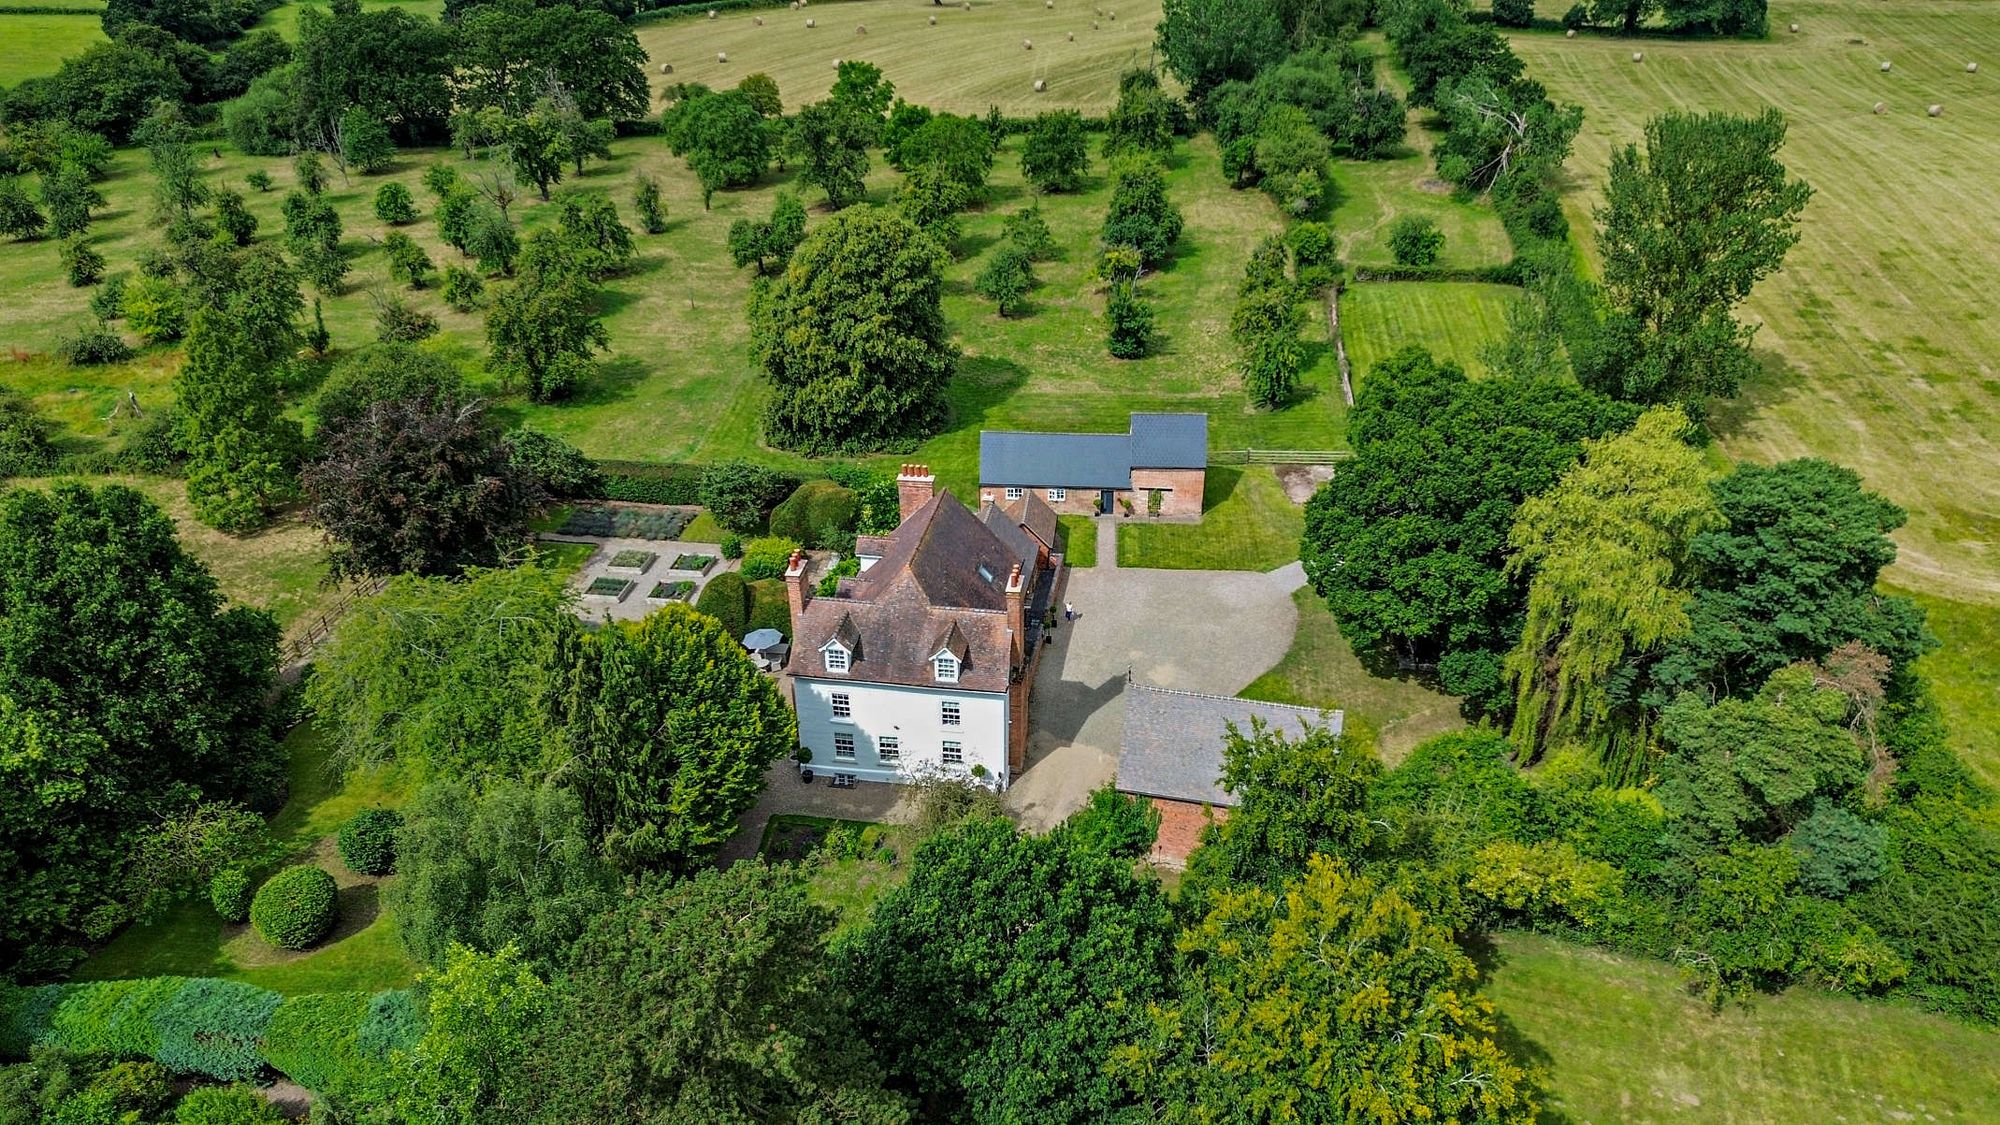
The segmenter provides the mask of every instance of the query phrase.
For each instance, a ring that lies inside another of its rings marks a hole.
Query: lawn
[[[311,723],[296,727],[284,743],[289,753],[288,801],[271,823],[273,837],[292,861],[315,862],[333,872],[340,885],[342,918],[330,940],[299,955],[275,950],[245,926],[221,923],[204,898],[185,902],[154,923],[130,927],[83,964],[75,975],[77,979],[113,979],[162,974],[228,977],[291,994],[336,989],[376,990],[407,985],[415,969],[396,938],[393,923],[379,908],[377,880],[356,877],[341,865],[328,840],[342,822],[363,808],[399,806],[407,797],[405,781],[391,768],[358,774],[343,780],[331,771],[326,748]]]
[[[681,17],[640,24],[636,32],[653,65],[647,68],[656,93],[670,83],[693,81],[719,88],[761,71],[777,80],[789,111],[822,96],[835,59],[864,60],[882,67],[908,101],[955,113],[982,114],[996,104],[1008,116],[1026,116],[1056,108],[1075,108],[1100,116],[1115,103],[1118,73],[1148,64],[1161,0],[1130,0],[1098,20],[1085,0],[1061,0],[1053,9],[1027,0],[980,0],[969,10],[892,0],[859,0],[797,12],[778,7],[723,12],[715,20]],[[675,67],[671,76],[660,74],[661,63]],[[1047,85],[1042,93],[1033,90],[1037,78]]]
[[[907,880],[909,843],[901,829],[864,822],[803,815],[783,814],[769,818],[759,845],[759,856],[769,861],[803,861],[809,899],[834,910],[840,917],[834,933],[854,928],[865,921],[870,909],[883,893]],[[874,828],[882,841],[873,853],[835,857],[813,854],[828,830],[840,827],[858,839],[861,833]]]
[[[1304,522],[1301,508],[1289,499],[1269,466],[1212,465],[1208,468],[1202,520],[1198,523],[1171,523],[1154,521],[1143,515],[1121,520],[1117,530],[1118,566],[1169,569],[1272,570],[1296,559]]]
[[[266,609],[285,629],[311,619],[338,600],[344,588],[329,585],[323,536],[295,516],[284,516],[262,530],[238,537],[214,530],[194,519],[182,480],[165,478],[107,476],[78,478],[93,486],[115,483],[132,487],[148,496],[174,520],[179,541],[215,575],[221,592],[232,602]],[[46,486],[46,480],[19,478],[8,483],[23,487]]]
[[[49,14],[8,10],[0,5],[0,86],[11,86],[23,80],[54,74],[63,60],[105,39],[101,17],[93,14]],[[72,0],[62,0],[63,6],[72,6]],[[88,4],[73,4],[84,8]]]
[[[1509,1032],[1548,1067],[1554,1120],[1583,1123],[1711,1122],[1732,1125],[1771,1122],[1988,1122],[2000,1120],[2000,1035],[1896,1004],[1852,1000],[1802,987],[1716,1012],[1684,993],[1674,969],[1655,961],[1620,956],[1537,936],[1508,934],[1497,939],[1498,963],[1487,985]]]
[[[309,4],[292,0],[265,13],[254,27],[275,30],[288,41],[296,41],[298,14]],[[441,16],[445,8],[444,0],[360,0],[362,8],[372,10],[393,7],[405,9],[413,14],[434,18]],[[325,5],[314,4],[324,10]]]
[[[1409,214],[1432,219],[1446,238],[1437,264],[1446,268],[1463,269],[1506,264],[1512,257],[1512,246],[1495,212],[1487,204],[1459,200],[1437,179],[1428,155],[1413,155],[1402,159],[1370,162],[1342,161],[1335,163],[1336,203],[1329,220],[1340,240],[1341,259],[1351,266],[1387,266],[1394,263],[1388,247],[1389,228],[1396,220]],[[1412,136],[1422,138],[1422,131],[1412,126]]]
[[[1765,42],[1648,40],[1643,65],[1630,62],[1631,44],[1611,37],[1514,34],[1515,48],[1554,97],[1587,107],[1569,168],[1574,180],[1568,202],[1573,224],[1588,239],[1612,149],[1639,140],[1646,119],[1670,107],[1753,112],[1772,105],[1786,114],[1791,130],[1780,159],[1817,189],[1783,271],[1760,285],[1743,311],[1761,326],[1755,341],[1765,370],[1715,421],[1724,451],[1757,463],[1814,453],[1849,465],[1911,513],[1893,580],[1963,601],[2000,602],[2000,394],[2000,319],[1992,315],[1990,273],[2000,257],[2000,194],[1992,190],[1990,170],[2000,161],[2000,97],[1993,60],[2000,57],[2000,5],[1988,0],[1909,0],[1891,5],[1855,0],[1791,0],[1772,9],[1773,38]],[[1964,71],[1968,60],[1988,64],[1977,76]],[[1924,115],[1933,102],[1945,108],[1938,119]]]
[[[1364,667],[1340,632],[1324,601],[1308,586],[1293,594],[1300,615],[1292,646],[1281,661],[1238,694],[1246,698],[1344,711],[1348,729],[1372,736],[1382,757],[1392,764],[1428,738],[1464,727],[1457,700],[1413,678],[1377,676]]]
[[[1930,627],[1943,644],[1939,650],[1923,657],[1916,666],[1930,683],[1948,726],[1948,741],[1956,753],[1990,785],[2000,786],[2000,659],[2000,608],[1953,601],[1910,591],[1892,591],[1909,594],[1927,611]]]
[[[1515,287],[1491,284],[1430,282],[1369,282],[1352,284],[1340,296],[1341,327],[1358,392],[1373,364],[1410,344],[1424,346],[1439,358],[1454,361],[1476,378],[1489,373],[1479,354],[1484,347],[1504,337],[1506,310],[1521,294]]]
[[[1066,564],[1074,568],[1088,568],[1097,566],[1097,522],[1091,517],[1079,515],[1059,515],[1058,548],[1064,555]]]

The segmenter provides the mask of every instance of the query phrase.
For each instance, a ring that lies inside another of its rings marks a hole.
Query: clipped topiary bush
[[[380,876],[393,873],[396,861],[396,835],[403,822],[402,814],[390,809],[364,809],[348,819],[338,830],[336,843],[343,863],[351,870],[359,874]]]
[[[258,933],[271,943],[282,948],[296,950],[306,948],[321,938],[331,929],[337,914],[337,888],[332,876],[323,869],[308,864],[283,869],[264,883],[253,899],[250,918]]]
[[[703,589],[696,602],[695,610],[715,618],[732,638],[740,639],[747,631],[749,612],[749,589],[743,577],[735,572],[724,572],[713,577]]]
[[[211,880],[209,890],[211,903],[219,916],[227,922],[242,923],[248,919],[254,890],[254,885],[248,872],[240,868],[227,868],[217,873]]]
[[[803,483],[771,513],[769,524],[772,535],[822,547],[833,547],[835,543],[822,541],[831,536],[836,538],[854,528],[859,502],[855,492],[831,480],[816,480]]]
[[[801,547],[797,540],[773,535],[752,540],[746,547],[741,565],[742,576],[747,581],[756,581],[783,577],[791,555]]]

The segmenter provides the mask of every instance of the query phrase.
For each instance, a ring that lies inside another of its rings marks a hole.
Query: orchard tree
[[[995,141],[984,124],[975,118],[949,114],[938,114],[912,132],[898,147],[899,167],[912,177],[930,175],[958,184],[975,198],[983,189],[994,162]]]
[[[767,437],[776,445],[813,454],[876,449],[933,434],[945,419],[944,391],[957,359],[941,309],[942,272],[949,258],[936,242],[892,210],[869,208],[835,216],[811,231],[752,315],[762,363],[775,388],[764,419]]]
[[[564,626],[552,651],[548,695],[542,704],[563,783],[577,791],[603,853],[625,868],[690,872],[705,864],[738,829],[738,821],[763,790],[765,769],[798,746],[796,720],[781,696],[715,620],[684,605],[670,605],[633,624],[614,624],[593,632]]]
[[[777,197],[769,220],[738,219],[728,228],[727,243],[734,264],[739,267],[754,265],[759,276],[782,273],[805,236],[807,216],[804,206],[795,193],[780,191]]]
[[[1661,406],[1642,415],[1629,432],[1585,443],[1583,459],[1551,489],[1522,503],[1509,536],[1511,572],[1531,574],[1523,635],[1505,665],[1517,697],[1512,736],[1524,759],[1537,756],[1545,749],[1575,741],[1598,751],[1612,777],[1631,782],[1640,776],[1646,740],[1629,715],[1629,701],[1615,699],[1613,678],[1628,662],[1688,633],[1689,553],[1694,537],[1722,523],[1700,452],[1689,445],[1693,426],[1678,408]]]
[[[1103,154],[1108,160],[1149,155],[1162,158],[1171,152],[1174,142],[1177,105],[1163,89],[1158,74],[1151,70],[1131,70],[1120,75],[1118,100],[1107,116]]]
[[[241,607],[226,609],[213,577],[179,545],[172,520],[142,494],[122,486],[60,482],[46,489],[16,488],[0,495],[0,758],[11,765],[0,773],[0,964],[11,967],[26,950],[74,941],[93,911],[106,908],[111,925],[123,919],[115,901],[139,831],[200,800],[267,802],[280,784],[281,757],[271,736],[264,700],[274,681],[278,628],[265,612]]]
[[[301,482],[313,521],[328,536],[331,572],[340,577],[450,573],[468,565],[491,565],[506,550],[525,541],[528,521],[546,499],[538,484],[513,466],[496,427],[485,418],[481,403],[446,395],[375,401],[356,416],[344,419],[319,433],[320,456],[303,468]]]
[[[342,113],[338,125],[337,155],[343,166],[356,168],[365,174],[381,170],[395,160],[396,148],[387,128],[377,116],[360,105],[354,105]]]
[[[393,276],[399,276],[414,289],[423,289],[425,276],[435,267],[422,248],[407,235],[399,231],[393,231],[383,239],[382,246]]]
[[[667,228],[667,215],[656,178],[643,175],[635,176],[633,188],[633,204],[639,216],[641,227],[647,234],[656,235],[664,233]]]
[[[201,177],[200,161],[193,143],[193,131],[177,106],[163,103],[141,124],[137,137],[146,145],[159,217],[168,224],[190,222],[196,210],[208,203],[209,190]]]
[[[985,1121],[1113,1121],[1128,1108],[1128,1094],[1109,1073],[1111,1054],[1145,1028],[1147,1004],[1168,996],[1175,926],[1166,895],[1153,878],[1135,874],[1131,860],[1098,849],[1065,828],[1046,836],[1023,834],[1005,819],[976,818],[943,830],[921,844],[909,862],[909,880],[883,896],[837,962],[864,1035],[895,1081],[935,1108],[939,1120]]]
[[[865,198],[865,178],[869,165],[867,150],[880,132],[880,123],[849,104],[833,98],[804,107],[796,117],[793,133],[794,146],[800,160],[799,179],[825,191],[829,205],[838,210]]]
[[[373,404],[404,399],[460,397],[463,383],[457,369],[447,360],[431,352],[404,345],[390,344],[366,347],[346,355],[335,362],[307,407],[322,431],[360,419]]]
[[[275,365],[262,356],[242,317],[231,310],[204,308],[194,312],[188,336],[187,359],[173,379],[176,402],[174,419],[180,444],[188,453],[187,493],[198,519],[222,530],[242,533],[260,525],[278,508],[298,494],[293,470],[304,443],[298,423],[283,414]]]
[[[1007,245],[995,252],[976,280],[975,287],[980,294],[995,303],[998,313],[1004,318],[1019,310],[1034,286],[1035,280],[1030,259],[1018,247]]]
[[[92,211],[105,205],[106,199],[91,183],[88,173],[78,165],[66,163],[56,169],[41,173],[38,186],[40,202],[48,217],[48,233],[52,238],[64,238],[83,232],[93,219]]]
[[[47,224],[43,214],[16,179],[10,178],[0,182],[0,233],[19,242],[40,238]]]
[[[1057,110],[1043,113],[1037,116],[1026,137],[1021,162],[1022,175],[1039,191],[1047,193],[1076,191],[1081,187],[1089,168],[1087,137],[1081,114],[1074,110]]]
[[[547,248],[546,264],[524,269],[518,283],[498,289],[487,317],[486,330],[492,364],[506,377],[520,381],[533,401],[545,402],[567,397],[589,374],[593,351],[609,347],[609,335],[596,314],[595,294],[575,256],[557,244],[566,242],[558,232],[542,231],[531,240],[531,247],[540,242]]]
[[[1309,580],[1323,598],[1347,641],[1366,663],[1405,667],[1436,666],[1446,690],[1467,698],[1470,711],[1490,711],[1501,703],[1500,659],[1517,638],[1527,590],[1523,578],[1507,575],[1507,537],[1519,504],[1551,487],[1578,459],[1585,439],[1601,437],[1629,424],[1636,412],[1567,382],[1472,381],[1455,365],[1439,363],[1421,349],[1409,347],[1369,369],[1346,427],[1354,457],[1307,503],[1302,557]]]
[[[1731,313],[1761,279],[1776,271],[1798,238],[1797,221],[1813,191],[1805,182],[1790,177],[1776,156],[1787,134],[1784,115],[1769,108],[1757,117],[1671,112],[1647,122],[1645,151],[1631,145],[1613,155],[1605,206],[1596,211],[1604,254],[1604,282],[1614,312],[1606,325],[1607,361],[1598,377],[1601,390],[1644,403],[1678,402],[1699,420],[1709,398],[1732,396],[1757,364],[1748,347],[1753,329],[1737,323]]]
[[[715,190],[751,185],[764,174],[772,159],[770,132],[751,97],[738,91],[715,92],[700,86],[678,87],[679,98],[662,116],[666,139],[671,152],[684,157],[702,185],[705,210]]]
[[[586,192],[566,197],[560,204],[560,232],[575,254],[580,268],[587,277],[598,281],[622,271],[630,264],[634,251],[631,232],[622,222],[612,201],[601,192]]]
[[[1158,163],[1148,158],[1133,158],[1114,168],[1112,179],[1112,195],[1102,233],[1104,244],[1109,247],[1127,246],[1137,249],[1143,268],[1156,268],[1169,259],[1183,230],[1183,218],[1178,208],[1167,199],[1165,175]]]
[[[1231,337],[1238,344],[1245,387],[1254,406],[1273,410],[1291,401],[1305,365],[1305,347],[1302,334],[1306,319],[1289,284],[1254,286],[1240,298],[1231,319]]]
[[[1485,191],[1511,176],[1549,176],[1566,160],[1582,122],[1581,106],[1553,104],[1540,84],[1523,78],[1503,83],[1480,71],[1440,81],[1434,101],[1437,112],[1449,125],[1433,151],[1440,177],[1470,192]]]
[[[570,960],[554,1015],[518,1074],[522,1085],[537,1092],[532,1106],[517,1118],[534,1123],[603,1125],[634,1120],[711,1122],[717,1125],[752,1125],[780,1121],[898,1125],[911,1119],[903,1100],[883,1090],[877,1066],[850,1024],[845,996],[831,984],[827,937],[836,919],[830,910],[810,902],[794,867],[740,862],[720,871],[705,869],[687,880],[648,879],[592,919]]]
[[[1280,103],[1265,113],[1254,143],[1254,162],[1261,186],[1288,216],[1308,218],[1323,209],[1331,180],[1329,165],[1331,146],[1302,108]]]
[[[1535,1122],[1534,1076],[1501,1048],[1492,1003],[1477,993],[1478,969],[1455,941],[1450,925],[1413,906],[1402,890],[1354,873],[1337,859],[1314,854],[1303,875],[1276,893],[1257,886],[1221,893],[1208,915],[1179,942],[1186,961],[1177,998],[1153,1010],[1149,1036],[1120,1056],[1121,1070],[1140,1095],[1147,1118],[1169,1122],[1430,1121],[1485,1125]]]
[[[376,192],[373,201],[373,212],[378,220],[394,225],[403,225],[416,221],[418,214],[411,193],[405,185],[397,181],[390,181],[381,185]]]
[[[1283,5],[1272,0],[1166,0],[1155,40],[1166,65],[1188,90],[1190,98],[1199,103],[1222,81],[1253,79],[1262,69],[1286,57],[1289,41],[1280,13]]]

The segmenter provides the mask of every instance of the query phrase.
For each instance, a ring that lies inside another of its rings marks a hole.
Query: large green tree
[[[1277,893],[1258,887],[1226,892],[1179,944],[1187,960],[1177,998],[1152,1010],[1148,1038],[1120,1055],[1120,1069],[1142,1096],[1147,1120],[1167,1122],[1431,1121],[1486,1125],[1537,1120],[1532,1075],[1501,1048],[1492,1003],[1477,993],[1478,971],[1445,924],[1414,906],[1400,889],[1354,873],[1336,859],[1314,855],[1301,876]]]
[[[1791,177],[1776,157],[1788,130],[1782,113],[1770,108],[1755,117],[1670,112],[1647,122],[1644,151],[1632,144],[1613,155],[1604,206],[1598,209],[1606,291],[1614,311],[1606,326],[1607,356],[1592,378],[1606,392],[1646,403],[1679,402],[1699,419],[1710,397],[1731,397],[1757,364],[1748,347],[1753,329],[1738,323],[1731,313],[1761,279],[1776,271],[1798,238],[1797,221],[1812,193],[1805,182]]]
[[[867,150],[880,135],[880,122],[840,100],[831,98],[803,107],[794,121],[790,143],[799,160],[799,180],[822,189],[831,208],[844,208],[865,198],[865,178],[869,165]]]
[[[646,115],[649,98],[644,71],[646,57],[631,28],[613,14],[591,5],[538,4],[531,0],[483,0],[458,19],[454,54],[456,107],[466,110],[493,106],[512,116],[521,116],[555,87],[565,92],[585,119],[636,120]]]
[[[770,679],[762,675],[717,621],[684,605],[669,605],[636,623],[611,625],[593,632],[566,622],[551,653],[548,695],[542,705],[563,783],[578,792],[605,853],[626,867],[690,871],[737,831],[738,820],[762,791],[767,766],[797,746],[796,718]]]
[[[1578,458],[1584,441],[1629,424],[1634,411],[1569,383],[1479,381],[1413,347],[1383,360],[1369,371],[1348,421],[1348,441],[1355,454],[1307,504],[1302,556],[1307,575],[1336,618],[1342,633],[1367,661],[1382,658],[1402,666],[1436,665],[1447,688],[1484,710],[1498,701],[1500,656],[1518,635],[1527,584],[1506,574],[1508,532],[1520,502],[1549,488]]]
[[[680,98],[666,110],[662,120],[670,151],[684,157],[702,185],[705,208],[716,190],[753,184],[770,166],[772,153],[770,129],[749,95],[735,90],[718,93],[697,85],[680,87]]]
[[[1701,453],[1689,444],[1693,426],[1677,407],[1658,407],[1641,416],[1630,431],[1585,443],[1583,460],[1548,491],[1522,503],[1509,538],[1513,572],[1531,574],[1523,635],[1505,665],[1517,697],[1512,736],[1525,757],[1575,741],[1599,750],[1615,777],[1636,779],[1646,742],[1614,695],[1614,676],[1636,658],[1688,632],[1688,554],[1693,537],[1721,523]]]
[[[521,958],[512,946],[486,954],[463,946],[452,949],[438,970],[420,977],[423,1034],[409,1051],[398,1051],[389,1068],[399,1081],[383,1084],[376,1109],[390,1110],[389,1119],[416,1125],[483,1125],[488,1122],[515,1121],[536,1095],[523,1073],[551,1023],[558,996]]]
[[[572,954],[553,1021],[519,1074],[539,1095],[525,1119],[547,1123],[702,1122],[717,1125],[805,1125],[822,1122],[893,1125],[910,1119],[902,1100],[882,1090],[879,1072],[851,1026],[844,996],[830,981],[826,936],[835,921],[832,912],[808,901],[796,868],[740,863],[682,881],[650,880],[594,919]]]
[[[942,425],[945,414],[944,391],[957,359],[941,309],[942,272],[949,258],[935,241],[893,210],[871,208],[840,214],[812,229],[753,313],[753,334],[775,391],[764,416],[767,438],[777,445],[813,454],[872,450],[928,436]]]
[[[1284,58],[1289,42],[1280,14],[1282,5],[1274,0],[1166,0],[1156,35],[1156,45],[1170,71],[1179,78],[1193,100],[1200,101],[1215,87],[1228,79],[1250,80],[1263,68]]]
[[[1038,115],[1027,135],[1021,158],[1022,175],[1040,192],[1066,192],[1078,190],[1089,168],[1087,135],[1080,112],[1060,109]]]
[[[143,495],[124,487],[59,483],[47,490],[15,489],[0,496],[0,712],[0,906],[0,966],[12,965],[28,947],[71,942],[92,910],[111,908],[95,926],[123,917],[115,903],[121,870],[132,857],[132,836],[203,798],[263,802],[273,797],[279,766],[263,703],[273,680],[278,630],[266,613],[245,608],[226,609],[212,576],[178,544],[171,520]]]
[[[333,138],[334,126],[349,106],[361,106],[386,125],[400,144],[435,143],[444,140],[451,111],[455,37],[452,29],[433,19],[396,7],[335,6],[330,14],[315,7],[300,13],[292,72],[299,143],[324,149]]]
[[[839,950],[840,971],[855,1000],[862,1029],[894,1078],[936,1108],[940,1119],[979,1122],[1092,1122],[1113,1119],[1127,1105],[1126,1094],[1106,1070],[1112,1050],[1143,1028],[1146,1004],[1164,996],[1168,987],[1173,928],[1168,903],[1157,882],[1134,874],[1131,860],[1106,854],[1063,830],[1047,836],[1024,835],[1003,819],[975,819],[944,830],[920,845],[910,863],[910,880],[879,900],[866,926]]]
[[[188,454],[188,496],[197,516],[210,525],[232,532],[258,527],[278,507],[298,494],[294,469],[304,443],[298,423],[283,414],[275,364],[263,354],[237,309],[203,308],[194,313],[187,343],[187,359],[173,379],[177,407],[174,417],[180,443]]]
[[[592,353],[609,347],[609,334],[597,316],[596,293],[588,278],[584,250],[571,244],[561,231],[543,230],[531,237],[523,257],[524,265],[517,283],[497,289],[487,316],[486,331],[492,366],[508,379],[519,382],[534,401],[545,402],[565,398],[590,375]]]

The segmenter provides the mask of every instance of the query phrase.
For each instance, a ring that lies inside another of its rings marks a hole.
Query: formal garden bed
[[[607,569],[630,571],[642,574],[650,569],[659,557],[658,553],[636,549],[627,549],[616,552],[606,564]]]
[[[655,582],[648,595],[647,601],[663,604],[670,602],[685,601],[690,599],[695,589],[695,583],[691,581],[681,580]]]
[[[624,599],[635,585],[632,580],[608,576],[602,576],[591,581],[584,591],[585,597],[619,601]]]
[[[674,559],[669,569],[675,571],[681,571],[697,573],[706,573],[716,560],[714,556],[703,554],[681,554]]]
[[[693,519],[690,512],[674,509],[641,509],[601,506],[583,506],[573,510],[555,533],[563,535],[603,538],[631,538],[664,541],[676,539]]]

